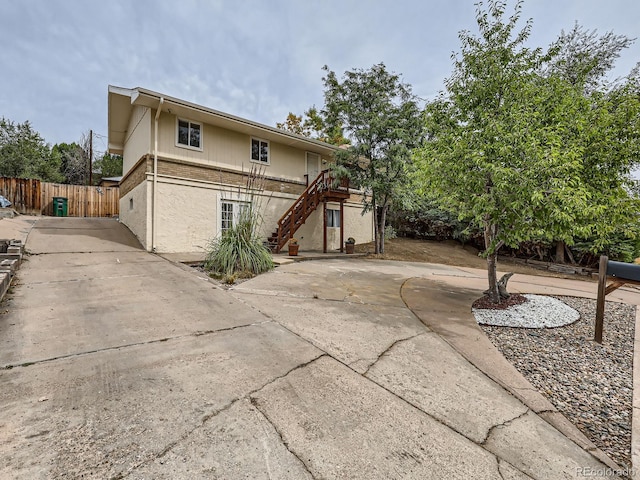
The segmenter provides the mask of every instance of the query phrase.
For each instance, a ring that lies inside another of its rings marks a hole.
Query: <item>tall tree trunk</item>
[[[488,293],[490,300],[494,303],[500,303],[500,298],[497,275],[497,250],[495,247],[496,227],[487,221],[486,220],[484,228],[485,251],[490,251],[493,247],[493,252],[487,255],[487,260],[488,282],[489,286]]]
[[[556,242],[556,252],[555,259],[556,263],[559,263],[564,264],[565,262],[565,243],[560,240]]]
[[[494,253],[487,256],[488,279],[489,287],[489,296],[490,300],[494,303],[500,303],[500,299],[501,300],[498,286],[497,271],[497,253]]]
[[[378,223],[378,215],[377,206],[375,201],[375,197],[373,198],[372,199],[372,208],[374,219],[374,238],[375,248],[374,252],[375,254],[379,254],[380,253],[379,248],[378,236],[379,232]]]
[[[380,210],[378,230],[379,239],[376,240],[379,242],[379,253],[384,254],[385,248],[385,236],[384,236],[386,220],[386,216],[388,209],[388,205],[384,205]]]

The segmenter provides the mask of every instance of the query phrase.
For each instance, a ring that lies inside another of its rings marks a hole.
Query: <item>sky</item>
[[[434,98],[452,72],[452,54],[460,51],[459,31],[477,32],[474,0],[97,0],[0,0],[0,116],[15,122],[29,121],[49,144],[78,141],[83,133],[94,130],[96,151],[107,149],[107,86],[142,87],[268,125],[284,120],[289,112],[301,114],[312,105],[323,105],[322,66],[327,65],[340,77],[345,71],[357,68],[366,69],[381,62],[412,86],[415,94],[426,100]],[[640,29],[640,1],[630,0],[524,0],[521,20],[533,19],[530,46],[546,48],[563,30],[568,31],[577,22],[586,29],[637,37]],[[614,76],[625,76],[640,59],[640,42],[636,41],[617,61]],[[507,1],[507,14],[512,14],[515,0]]]

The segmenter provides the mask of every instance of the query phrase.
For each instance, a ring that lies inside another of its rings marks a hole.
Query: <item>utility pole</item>
[[[89,185],[92,185],[92,167],[93,147],[93,134],[92,130],[90,130],[89,149],[90,150],[89,155]]]
[[[90,129],[89,132],[89,187],[93,182],[93,171],[92,173],[93,167],[93,130]],[[85,207],[84,214],[85,218],[89,216],[89,195],[85,198],[87,199],[87,203]]]

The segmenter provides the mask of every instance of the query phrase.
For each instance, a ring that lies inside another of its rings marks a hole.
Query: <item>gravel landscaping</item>
[[[550,328],[564,326],[572,323],[579,319],[580,315],[577,311],[558,299],[549,296],[526,294],[521,296],[527,299],[525,303],[517,304],[507,309],[472,309],[478,323],[483,325],[517,327],[524,328]]]
[[[635,306],[611,302],[606,303],[603,345],[599,345],[593,341],[596,301],[588,299],[571,297],[548,297],[563,301],[562,310],[570,313],[571,308],[579,313],[580,318],[572,324],[555,328],[521,328],[480,325],[485,333],[506,358],[567,418],[575,425],[596,445],[623,467],[631,467],[631,431],[633,384],[632,374],[635,313]],[[548,318],[558,319],[558,310],[553,302],[549,302],[547,310],[536,306],[534,317],[539,317],[538,324],[545,324]],[[528,302],[515,307],[526,309]],[[516,325],[523,320],[515,320]]]

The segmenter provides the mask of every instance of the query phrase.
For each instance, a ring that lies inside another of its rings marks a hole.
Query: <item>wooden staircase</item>
[[[297,230],[301,227],[312,212],[323,202],[332,201],[341,202],[349,198],[349,182],[346,177],[337,181],[331,174],[330,170],[323,170],[314,181],[309,184],[307,188],[279,220],[276,231],[268,238],[268,244],[273,253],[279,253],[280,251],[294,235]]]

